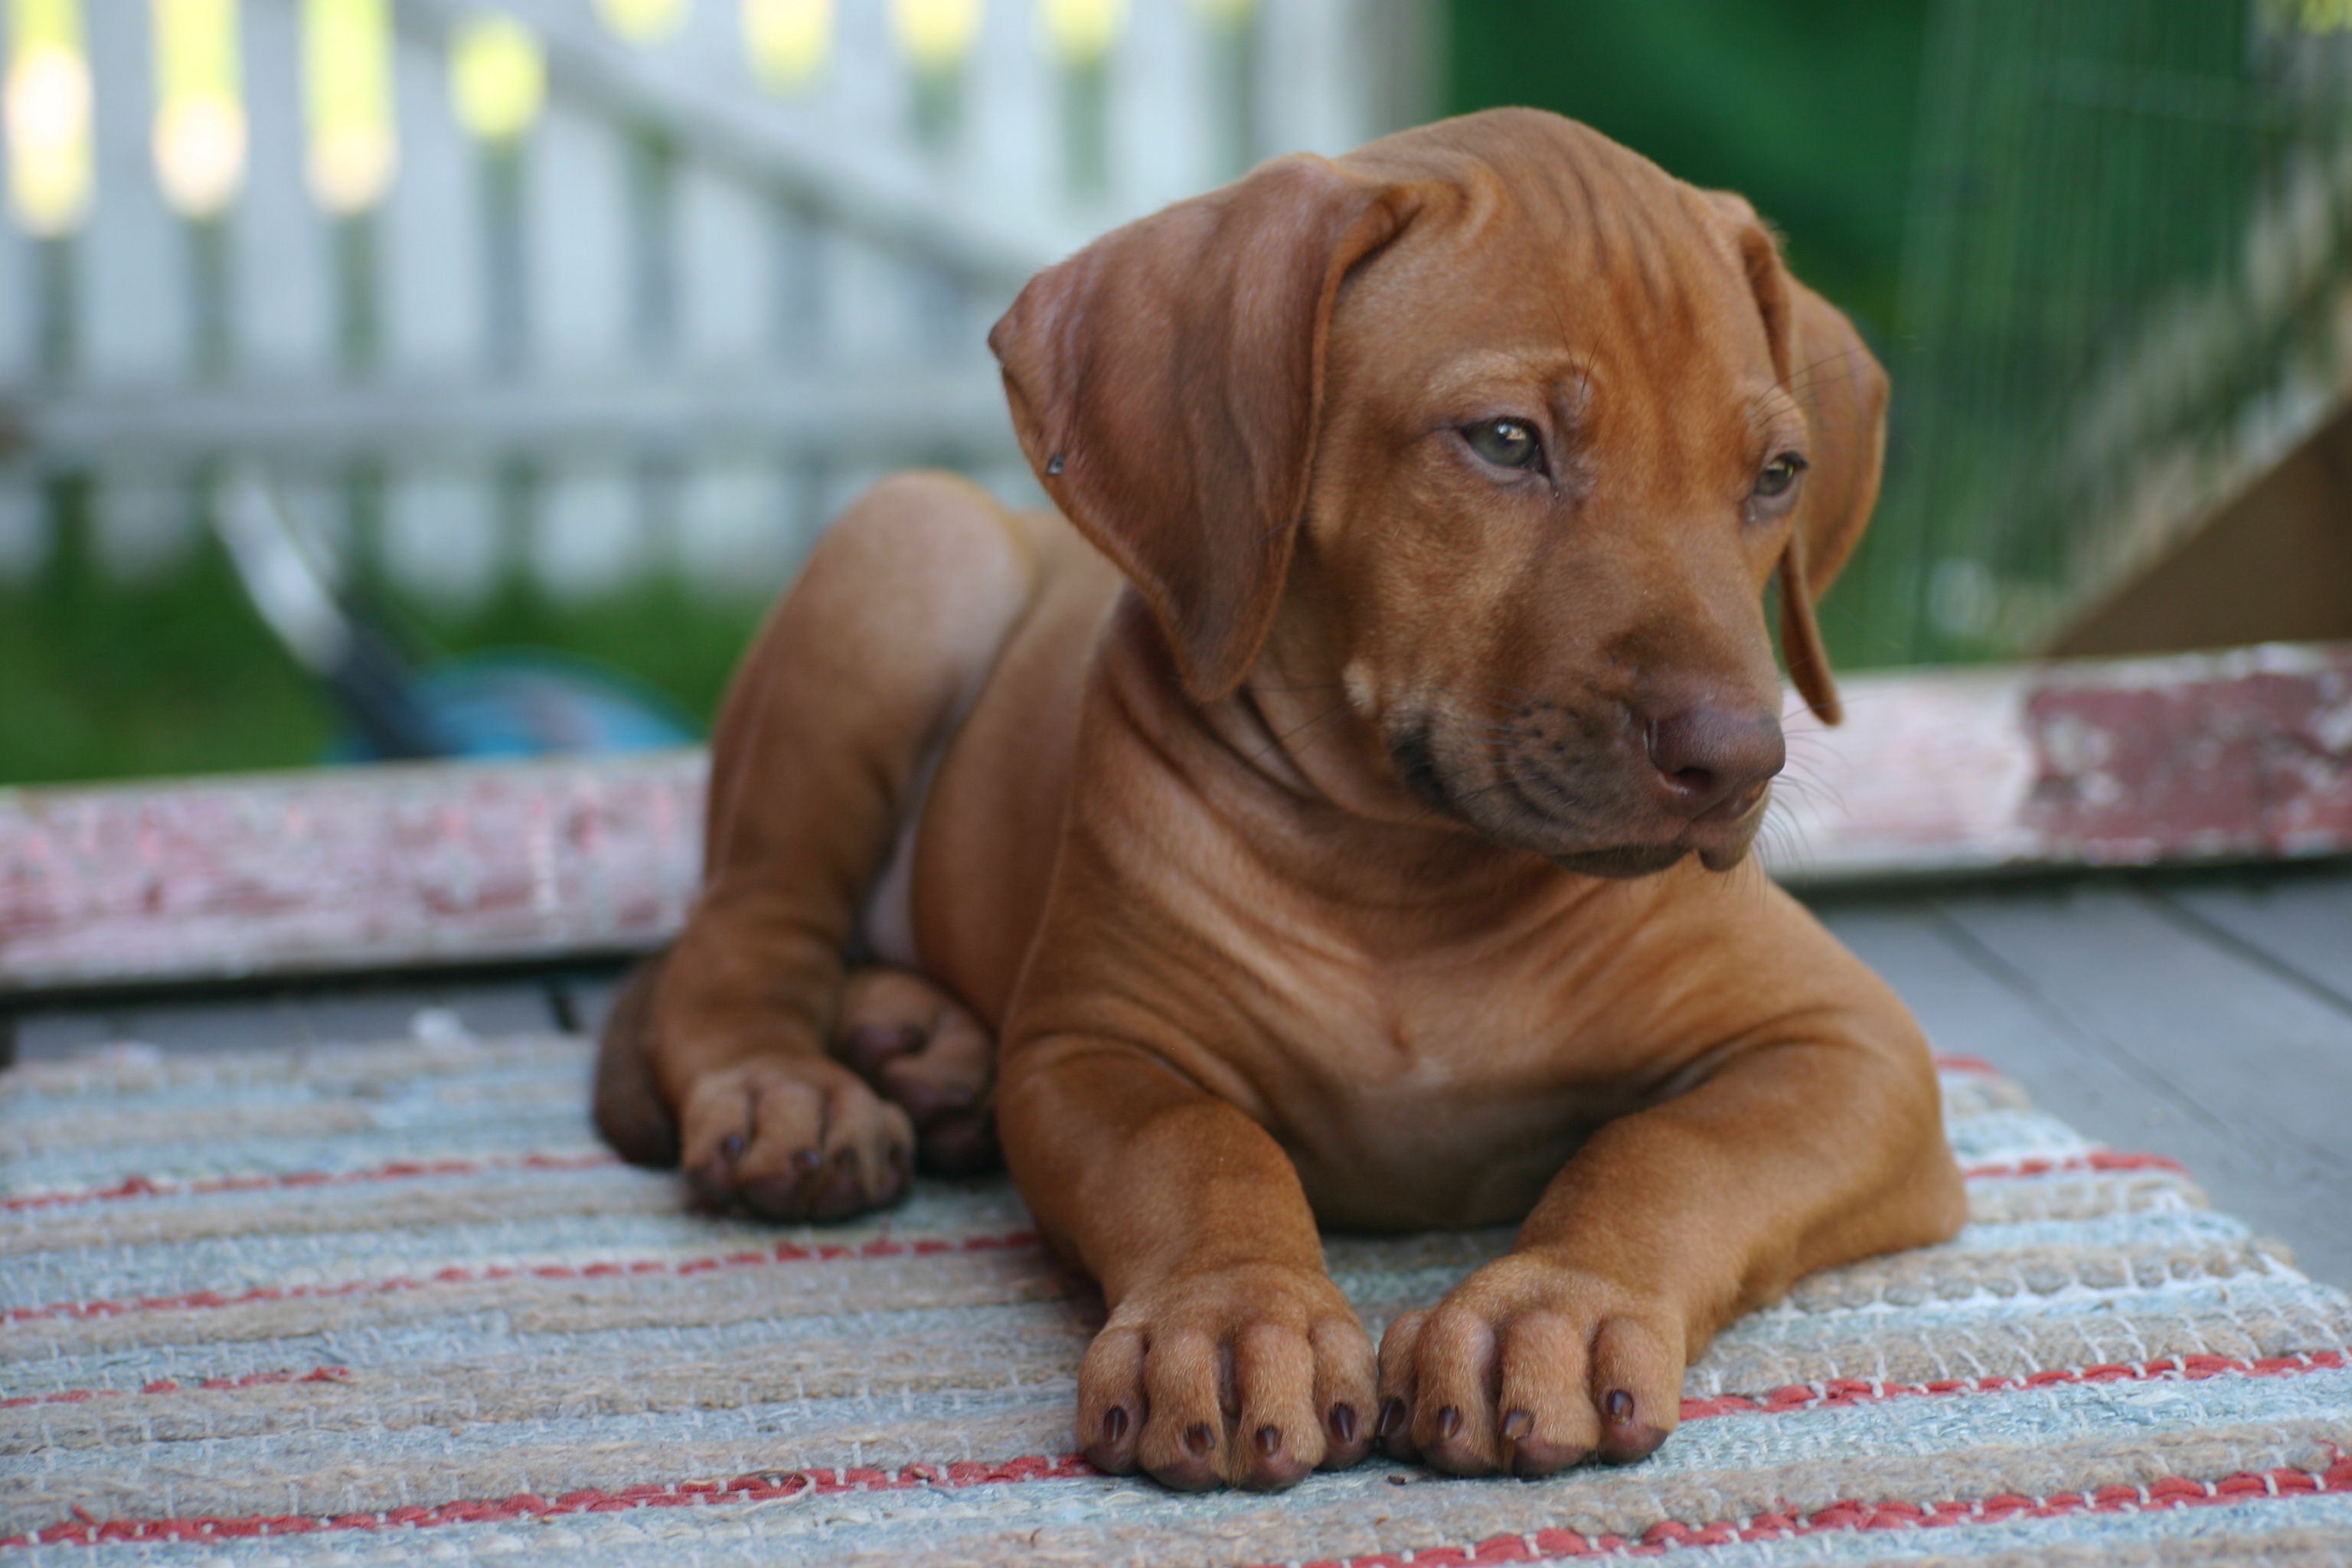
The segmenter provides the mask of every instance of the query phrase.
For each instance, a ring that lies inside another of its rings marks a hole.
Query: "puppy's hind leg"
[[[704,886],[675,945],[634,978],[601,1043],[597,1122],[623,1155],[655,1164],[677,1160],[706,1203],[786,1218],[837,1218],[894,1201],[905,1192],[916,1139],[907,1113],[824,1052],[843,1007],[844,960],[860,909],[915,805],[923,760],[981,685],[1036,589],[1037,558],[1025,529],[977,487],[950,475],[898,475],[865,494],[828,531],[740,667],[719,721],[709,782]]]

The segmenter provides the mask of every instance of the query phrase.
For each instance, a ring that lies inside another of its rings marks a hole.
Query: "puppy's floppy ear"
[[[1732,219],[1743,265],[1757,294],[1780,383],[1803,409],[1811,436],[1808,471],[1780,571],[1781,646],[1790,678],[1815,714],[1827,725],[1840,722],[1843,710],[1812,606],[1850,555],[1875,506],[1883,465],[1889,380],[1848,319],[1788,272],[1774,243],[1748,203],[1730,193],[1707,194],[1717,210]]]
[[[1139,588],[1164,627],[1188,694],[1203,702],[1231,692],[1245,677],[1268,630],[1286,576],[1319,425],[1325,350],[1333,302],[1348,269],[1398,234],[1417,202],[1412,188],[1364,180],[1321,158],[1300,154],[1266,163],[1238,183],[1125,226],[1035,277],[991,333],[1023,450],[1057,506]]]
[[[1846,316],[1792,277],[1790,280],[1794,325],[1790,390],[1806,410],[1812,468],[1806,476],[1790,542],[1780,570],[1783,651],[1793,680],[1815,713],[1828,724],[1839,723],[1843,712],[1815,617],[1812,601],[1823,594],[1851,554],[1872,514],[1879,492],[1885,449],[1889,379]]]

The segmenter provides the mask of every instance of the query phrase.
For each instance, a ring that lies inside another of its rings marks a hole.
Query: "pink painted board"
[[[382,767],[79,788],[0,791],[0,993],[541,959],[649,950],[677,929],[697,885],[705,757],[686,752],[651,756]],[[1790,701],[1790,766],[1761,846],[1767,867],[1792,886],[2069,865],[2149,865],[2352,853],[2352,645],[2272,646],[2208,655],[1848,676],[1846,724],[1826,730]]]

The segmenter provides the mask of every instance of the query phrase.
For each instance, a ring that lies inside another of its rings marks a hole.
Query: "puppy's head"
[[[1537,111],[1502,110],[1393,136],[1337,163],[1295,156],[1113,234],[1034,279],[992,335],[1024,448],[1061,510],[1123,569],[1156,612],[1189,694],[1210,702],[1264,668],[1287,688],[1328,686],[1346,717],[1318,731],[1365,810],[1408,803],[1587,873],[1635,876],[1696,853],[1719,869],[1745,854],[1783,753],[1763,591],[1778,571],[1783,645],[1793,680],[1825,721],[1839,712],[1811,609],[1866,522],[1877,488],[1886,380],[1843,317],[1788,276],[1771,238],[1739,198],[1697,191],[1582,126]]]

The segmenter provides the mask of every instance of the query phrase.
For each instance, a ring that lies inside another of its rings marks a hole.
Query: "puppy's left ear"
[[[1709,193],[1710,202],[1733,222],[1741,261],[1755,289],[1780,382],[1803,409],[1809,428],[1811,469],[1805,476],[1788,546],[1780,563],[1780,637],[1790,677],[1814,713],[1827,725],[1840,722],[1843,710],[1812,606],[1848,559],[1875,506],[1883,468],[1889,380],[1847,317],[1789,273],[1770,236],[1745,200],[1728,193]]]

